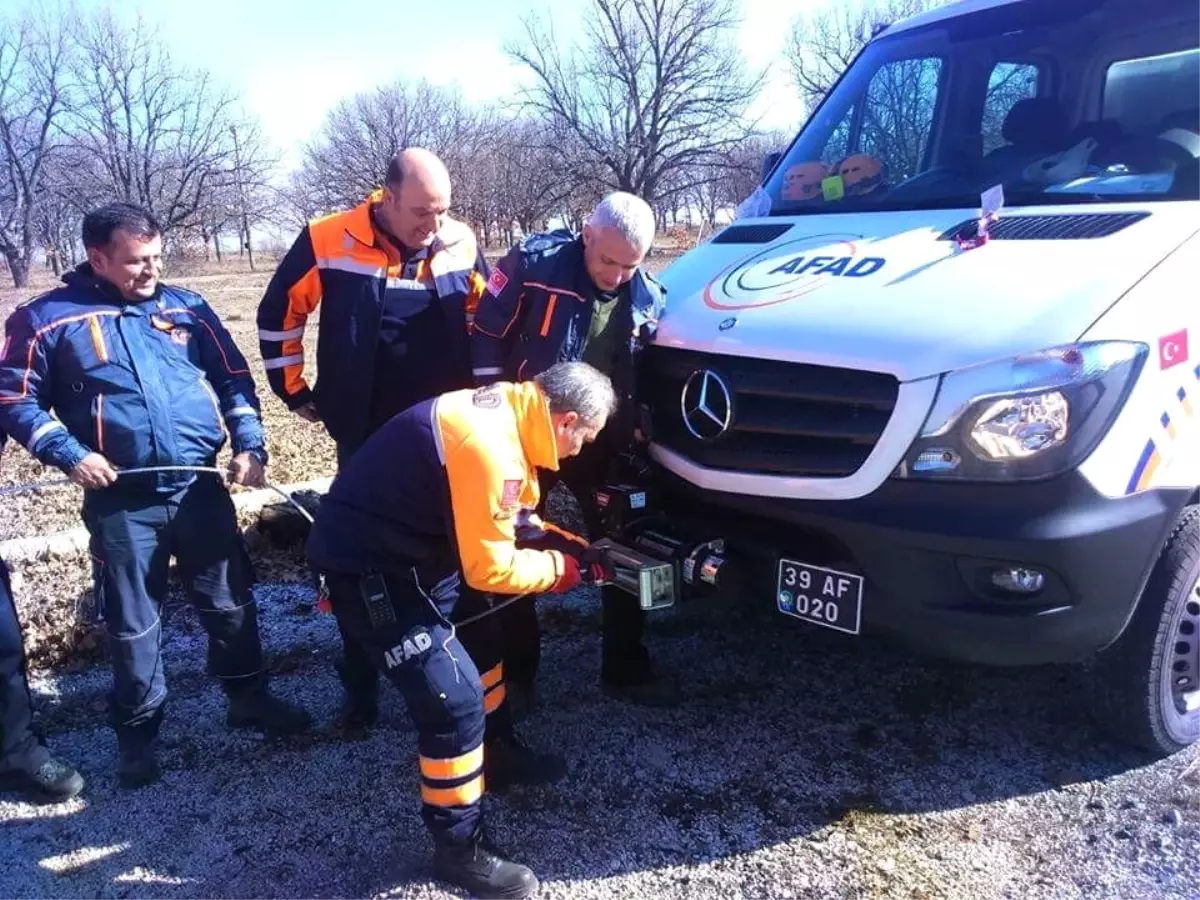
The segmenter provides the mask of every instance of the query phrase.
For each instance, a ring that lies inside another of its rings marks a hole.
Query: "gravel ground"
[[[658,658],[681,677],[687,700],[678,710],[643,710],[613,702],[599,694],[597,601],[590,591],[545,604],[544,704],[521,728],[528,741],[566,754],[570,775],[558,785],[486,798],[494,837],[543,879],[542,897],[771,898],[897,900],[1132,900],[1200,897],[1200,749],[1151,765],[1109,741],[1085,718],[1071,673],[1060,670],[990,670],[953,666],[907,656],[875,642],[820,634],[773,614],[767,601],[691,603],[652,617],[649,638]],[[115,744],[102,712],[110,674],[89,622],[90,582],[87,554],[67,554],[16,567],[18,601],[35,661],[55,665],[33,675],[41,722],[55,750],[79,765],[90,783],[83,799],[42,807],[0,797],[0,897],[453,897],[428,879],[428,840],[419,819],[414,736],[397,691],[387,691],[382,722],[363,740],[348,740],[332,726],[341,692],[332,668],[338,645],[333,619],[317,613],[296,554],[258,546],[260,617],[279,692],[315,712],[318,726],[302,739],[270,740],[225,728],[220,691],[204,674],[204,642],[193,613],[174,598],[165,635],[171,701],[164,733],[164,782],[138,792],[121,793],[114,782]],[[333,470],[333,449],[322,431],[300,422],[263,390],[264,409],[273,444],[272,480],[282,485],[325,475]],[[251,360],[256,360],[253,307],[269,273],[178,276],[210,298]],[[78,496],[70,489],[0,502],[0,539],[77,526]],[[48,476],[17,449],[5,455],[0,486]],[[12,291],[0,293],[0,316],[15,302]]]
[[[559,785],[486,798],[487,815],[499,843],[534,868],[544,882],[540,897],[968,899],[1193,898],[1200,895],[1200,755],[1190,752],[1148,767],[1097,732],[1076,705],[1070,676],[1057,670],[999,671],[950,666],[914,659],[867,641],[829,639],[774,617],[765,604],[691,603],[653,617],[649,632],[657,655],[683,680],[685,705],[668,711],[629,708],[598,693],[597,598],[584,590],[542,608],[547,629],[542,706],[521,727],[527,741],[565,753],[571,770]],[[298,739],[268,740],[224,728],[221,694],[203,674],[203,639],[188,608],[173,609],[166,648],[172,697],[164,730],[165,782],[131,794],[115,787],[115,742],[102,722],[107,666],[34,678],[43,724],[55,750],[79,764],[90,782],[84,798],[56,807],[1,800],[0,897],[453,897],[428,879],[428,842],[418,816],[414,737],[397,691],[387,691],[382,721],[364,740],[345,740],[333,726],[340,690],[331,666],[338,646],[333,620],[312,610],[312,593],[302,584],[273,581],[259,587],[264,640],[274,655],[275,689],[317,714],[315,732]]]

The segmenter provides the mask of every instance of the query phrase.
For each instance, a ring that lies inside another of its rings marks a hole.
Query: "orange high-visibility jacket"
[[[309,560],[320,571],[352,574],[417,570],[422,584],[436,585],[458,570],[467,585],[481,591],[506,594],[547,591],[564,572],[563,555],[557,550],[517,548],[518,532],[525,542],[531,530],[560,531],[539,520],[533,512],[540,499],[537,469],[558,469],[557,448],[548,403],[534,382],[501,382],[485,388],[452,392],[414,406],[377,430],[347,462],[323,500],[308,544]]]
[[[377,236],[371,221],[371,206],[382,198],[379,190],[354,209],[312,220],[301,232],[277,268],[257,311],[260,348],[270,388],[293,410],[313,400],[330,435],[336,442],[355,445],[365,438],[384,293],[389,277],[398,277],[401,267],[398,257]],[[468,334],[489,273],[470,226],[448,218],[431,248],[428,267],[447,325],[445,353],[453,356],[464,371],[463,386],[470,384]],[[321,308],[317,350],[318,381],[311,389],[306,379],[303,339],[308,318]]]

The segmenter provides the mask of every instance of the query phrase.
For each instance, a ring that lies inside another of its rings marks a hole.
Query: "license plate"
[[[825,627],[851,634],[860,634],[864,578],[860,575],[807,564],[781,558],[779,569],[776,600],[778,610],[786,615]]]

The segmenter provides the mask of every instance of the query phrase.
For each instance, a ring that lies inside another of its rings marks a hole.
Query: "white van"
[[[1200,738],[1200,24],[1196,0],[965,0],[893,25],[870,41],[766,176],[737,221],[667,267],[668,308],[642,360],[642,395],[651,416],[655,501],[680,533],[725,540],[724,557],[746,576],[738,601],[768,603],[795,626],[887,635],[945,657],[996,665],[1084,662],[1093,681],[1096,714],[1120,736],[1163,756]],[[682,580],[717,582],[716,565]]]

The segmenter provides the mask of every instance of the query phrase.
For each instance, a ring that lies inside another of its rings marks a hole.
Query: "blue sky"
[[[204,67],[241,94],[246,111],[260,117],[267,134],[290,163],[297,161],[299,144],[318,129],[325,113],[341,98],[399,77],[424,78],[440,83],[458,82],[469,100],[487,101],[510,94],[526,75],[503,55],[504,41],[522,35],[521,16],[550,8],[544,0],[456,0],[450,3],[386,2],[369,4],[305,0],[75,0],[84,11],[110,4],[120,15],[141,15],[158,26],[174,57],[185,64]],[[792,130],[803,112],[791,91],[786,66],[780,55],[788,25],[797,12],[822,6],[829,0],[741,0],[742,25],[737,39],[751,66],[768,68],[772,80],[760,103],[767,125]],[[558,2],[553,15],[561,39],[568,40],[577,33],[580,2]],[[17,10],[28,5],[28,0],[0,0],[0,9]]]

